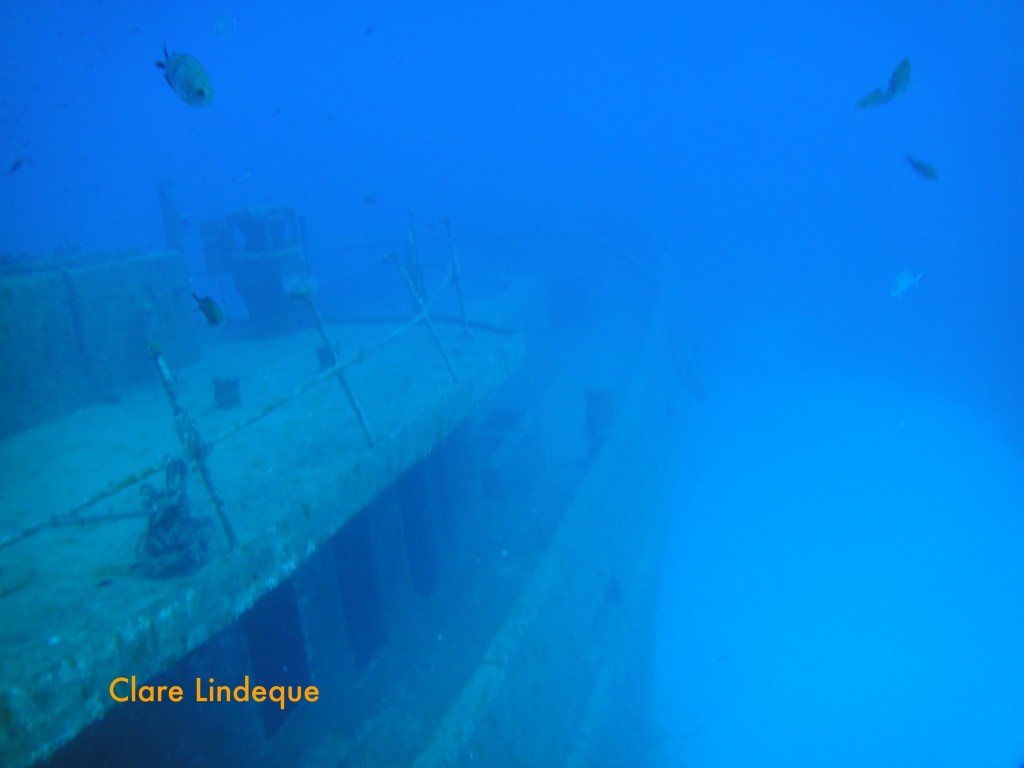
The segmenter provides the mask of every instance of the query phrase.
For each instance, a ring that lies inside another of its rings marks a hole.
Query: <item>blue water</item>
[[[0,172],[0,203],[0,253],[163,246],[154,180],[169,177],[192,224],[241,207],[288,202],[307,215],[320,277],[341,269],[346,244],[396,239],[411,208],[426,224],[450,215],[466,237],[550,229],[652,242],[693,330],[712,396],[693,413],[660,617],[658,747],[663,765],[1016,766],[1024,757],[1024,401],[1024,141],[1024,4],[1019,2],[707,3],[150,3],[110,0],[53,4],[8,0],[0,24]],[[183,105],[153,65],[165,46],[197,56],[210,74],[216,98],[206,110]],[[852,107],[906,56],[913,66],[909,90],[884,107],[859,112]],[[904,269],[927,274],[901,301],[888,296],[892,279]],[[902,160],[907,151],[937,167],[938,183],[916,177]],[[202,269],[193,225],[189,253],[197,274]]]
[[[993,424],[965,409],[938,388],[903,387],[882,376],[852,375],[799,359],[773,331],[761,330],[749,342],[743,362],[691,422],[678,511],[662,595],[658,658],[659,765],[674,766],[1016,766],[1024,755],[1024,608],[1020,598],[1024,590],[1024,475],[1020,453]]]

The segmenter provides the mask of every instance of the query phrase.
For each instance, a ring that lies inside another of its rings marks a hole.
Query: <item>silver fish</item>
[[[213,91],[208,77],[204,69],[197,59],[187,54],[169,53],[165,46],[164,51],[164,60],[156,62],[156,66],[164,70],[166,80],[174,92],[187,104],[198,107],[207,106],[212,103]]]
[[[890,296],[901,300],[907,292],[913,288],[918,287],[921,280],[926,273],[923,271],[916,274],[909,270],[903,270],[894,279],[890,292]]]

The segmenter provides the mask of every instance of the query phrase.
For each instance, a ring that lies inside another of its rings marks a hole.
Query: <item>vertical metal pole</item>
[[[348,382],[343,369],[339,368],[336,375],[349,403],[355,414],[364,433],[368,446],[372,448],[375,442],[364,413]],[[334,347],[326,333],[325,329],[318,311],[307,288],[296,295],[306,303],[310,310],[315,326],[331,357],[332,366],[337,366],[339,362]]]
[[[464,298],[460,280],[461,276],[460,265],[453,239],[452,228],[450,219],[445,219],[444,222],[446,227],[451,256],[451,262],[452,280],[456,290],[459,306],[461,322],[463,327],[464,335],[469,335],[469,331],[465,308]]]
[[[426,295],[426,287],[423,272],[423,268],[416,229],[415,216],[413,211],[409,211],[410,227],[410,238],[412,246],[412,258],[410,259],[411,277],[413,284],[420,295]]]
[[[179,401],[177,389],[172,373],[163,357],[159,345],[153,344],[150,348],[150,353],[153,358],[160,378],[172,407],[176,431],[187,461],[194,462],[206,489],[214,505],[214,509],[228,540],[229,547],[233,548],[237,543],[236,535],[224,509],[224,503],[214,487],[206,461],[207,447],[201,437],[195,424]]]
[[[439,351],[444,361],[446,367],[452,378],[453,382],[457,382],[458,378],[450,359],[442,344],[430,317],[429,316],[425,302],[416,289],[405,266],[399,258],[393,257],[399,269],[408,290],[418,308],[420,319],[426,327]]]

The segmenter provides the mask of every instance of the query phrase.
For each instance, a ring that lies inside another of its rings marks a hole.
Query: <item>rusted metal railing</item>
[[[292,291],[290,296],[307,304],[316,331],[329,352],[331,364],[296,387],[210,439],[204,440],[197,425],[180,401],[173,375],[157,345],[151,345],[150,352],[171,407],[176,431],[182,450],[182,456],[171,456],[110,484],[67,510],[52,515],[44,520],[0,536],[0,549],[53,527],[118,520],[145,515],[130,513],[110,513],[85,517],[83,513],[100,503],[170,468],[182,460],[199,473],[230,547],[236,546],[237,539],[222,498],[216,489],[205,459],[212,449],[300,397],[322,381],[332,377],[337,379],[366,439],[368,450],[375,446],[374,436],[362,407],[346,376],[346,370],[375,354],[418,325],[426,328],[453,382],[458,382],[458,376],[449,354],[441,340],[429,310],[434,299],[450,284],[456,289],[463,332],[469,333],[460,279],[460,268],[454,244],[450,222],[446,221],[450,258],[449,271],[428,296],[420,270],[415,281],[405,264],[394,253],[385,259],[397,265],[401,278],[413,301],[415,315],[370,346],[343,360],[339,358],[336,345],[331,342],[309,287],[304,285]],[[415,230],[415,219],[410,212],[410,239],[417,270],[422,267]]]

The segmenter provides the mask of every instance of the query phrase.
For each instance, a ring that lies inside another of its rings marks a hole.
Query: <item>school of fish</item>
[[[168,51],[165,46],[163,61],[156,61],[156,66],[164,71],[165,79],[169,86],[182,101],[194,107],[207,107],[213,102],[213,89],[209,78],[201,63],[191,55]],[[909,59],[903,58],[892,72],[884,87],[875,88],[856,102],[855,109],[866,109],[888,104],[908,90],[911,76],[911,65]],[[918,286],[924,272],[915,273],[905,269],[896,276],[890,294],[893,298],[902,298],[910,289]],[[224,320],[223,310],[209,297],[201,298],[193,294],[200,310],[208,323],[213,326],[218,325]],[[907,153],[904,159],[916,175],[927,180],[938,181],[938,174],[934,166]],[[22,163],[20,158],[7,173],[12,173]]]
[[[911,66],[908,58],[904,58],[893,71],[884,88],[875,88],[856,102],[855,109],[865,109],[888,104],[898,96],[906,92],[910,82]],[[912,289],[918,287],[925,272],[914,272],[910,270],[901,270],[894,279],[889,294],[892,298],[901,299]],[[931,164],[906,153],[903,159],[914,173],[920,178],[931,181],[938,181],[939,177],[937,170]]]

